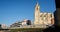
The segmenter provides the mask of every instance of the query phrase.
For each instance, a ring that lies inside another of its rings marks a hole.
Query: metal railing
[[[28,26],[24,26],[16,27],[12,27],[9,29],[13,29],[22,28],[47,28],[49,26],[43,25],[30,25]]]

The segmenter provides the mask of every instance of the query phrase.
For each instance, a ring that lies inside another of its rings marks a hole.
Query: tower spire
[[[34,24],[40,25],[39,24],[39,19],[40,15],[39,17],[40,13],[40,7],[37,0],[36,1],[35,12],[35,17]]]
[[[36,0],[36,5],[38,5],[38,0]]]
[[[38,11],[40,11],[40,7],[38,3],[38,0],[36,0],[36,4],[35,9]]]

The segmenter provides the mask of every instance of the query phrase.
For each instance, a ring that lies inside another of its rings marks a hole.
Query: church
[[[48,12],[42,13],[40,11],[40,7],[38,2],[37,2],[35,7],[34,18],[34,25],[53,25],[54,23],[54,17],[53,13],[46,13]]]

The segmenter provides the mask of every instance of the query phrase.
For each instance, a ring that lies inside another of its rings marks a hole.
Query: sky
[[[11,25],[11,24],[16,22],[17,21],[21,21],[25,19],[28,19],[32,21],[33,23],[34,19],[34,11],[36,4],[36,0],[0,0],[0,24],[2,24]],[[40,12],[43,12],[41,13],[45,12],[52,13],[56,10],[55,5],[55,0],[37,0],[40,6]]]

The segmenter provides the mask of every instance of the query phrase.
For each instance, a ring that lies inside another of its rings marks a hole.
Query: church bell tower
[[[37,25],[38,25],[39,21],[40,9],[40,7],[37,1],[35,8],[35,11],[34,16],[35,16],[34,20],[34,24]]]

